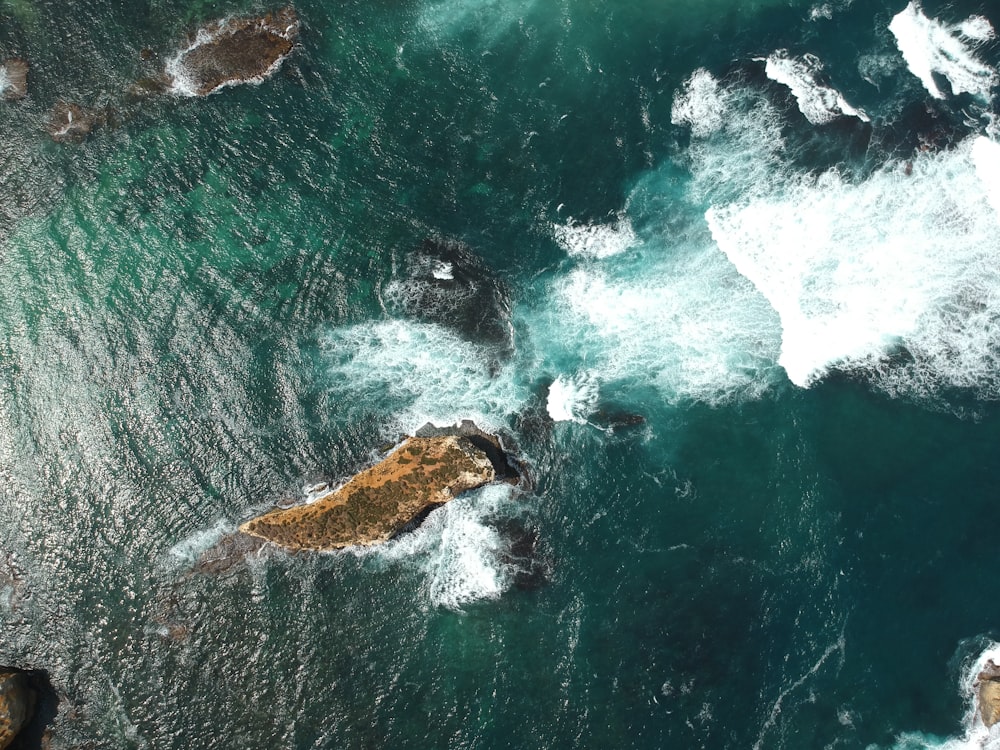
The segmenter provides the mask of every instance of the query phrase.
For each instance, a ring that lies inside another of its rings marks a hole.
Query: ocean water
[[[993,539],[1000,456],[1000,6],[986,2],[508,0],[300,1],[301,44],[271,79],[197,98],[176,93],[136,101],[128,86],[162,67],[202,22],[268,8],[242,0],[124,0],[118,3],[0,0],[0,56],[30,60],[29,98],[0,106],[0,663],[46,670],[62,701],[51,727],[53,748],[1000,748],[974,713],[972,679],[1000,642]],[[258,512],[350,475],[403,433],[465,418],[502,433],[530,468],[530,486],[481,488],[436,511],[416,530],[380,548],[309,556],[231,546],[235,526]],[[108,122],[81,144],[54,144],[44,130],[56,101],[106,109]]]

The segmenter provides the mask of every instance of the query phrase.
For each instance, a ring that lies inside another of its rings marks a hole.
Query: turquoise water
[[[1000,49],[969,17],[1000,22],[990,3],[926,3],[905,38],[929,55],[942,44],[935,99],[889,28],[904,2],[615,3],[578,0],[298,3],[302,44],[271,80],[198,98],[129,99],[129,84],[156,71],[200,22],[263,8],[243,2],[52,3],[0,1],[0,54],[31,60],[30,97],[0,106],[0,663],[45,669],[62,697],[52,747],[856,748],[993,747],[969,714],[968,672],[1000,635],[991,532],[998,475],[1000,264],[995,77]],[[320,555],[225,551],[237,524],[318,482],[345,478],[403,432],[468,417],[505,434],[532,468],[530,489],[483,488],[433,513],[420,529],[377,550]],[[43,126],[58,99],[110,109],[109,123],[81,144],[52,144]],[[772,67],[809,54],[824,68],[793,93]]]

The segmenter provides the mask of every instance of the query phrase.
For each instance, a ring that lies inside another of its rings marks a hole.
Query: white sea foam
[[[372,556],[384,563],[416,565],[426,578],[422,589],[432,605],[458,609],[474,601],[499,598],[512,582],[512,572],[502,558],[509,544],[490,523],[491,519],[519,512],[513,497],[514,489],[508,485],[490,485],[476,491],[464,494],[432,512],[416,530],[377,548],[352,550],[357,554]]]
[[[954,94],[967,92],[987,102],[990,98],[990,90],[998,84],[998,73],[975,56],[976,47],[993,37],[993,29],[988,20],[980,16],[974,16],[958,24],[951,25],[926,16],[916,2],[910,2],[907,7],[894,17],[888,27],[896,39],[897,45],[911,72],[920,79],[929,93],[938,99],[946,97],[933,78],[935,73],[946,77]]]
[[[440,262],[436,262],[432,270],[432,277],[439,280],[454,280],[454,272],[453,263],[441,261]]]
[[[221,519],[209,528],[195,531],[171,547],[166,554],[169,561],[188,565],[194,564],[202,554],[214,546],[226,535],[235,532],[236,526],[226,519]]]
[[[603,259],[621,254],[637,244],[638,240],[631,225],[627,219],[621,219],[609,224],[576,224],[571,221],[564,225],[553,225],[553,234],[560,247],[572,257]]]
[[[982,183],[989,201],[1000,217],[1000,144],[985,137],[980,137],[974,140],[972,148],[972,157],[978,178]]]
[[[623,267],[582,267],[554,280],[547,295],[546,319],[528,320],[528,326],[548,342],[547,351],[555,367],[564,369],[569,361],[598,374],[602,384],[635,381],[656,387],[667,401],[694,399],[716,404],[743,395],[757,395],[771,381],[767,370],[778,354],[779,331],[776,316],[753,286],[739,276],[718,249],[709,245],[682,258],[646,259]],[[584,409],[570,406],[580,394],[578,383],[558,383],[548,405],[554,416],[582,419]]]
[[[546,406],[549,416],[555,421],[571,421],[584,424],[595,409],[599,395],[599,387],[594,373],[584,372],[570,378],[561,375],[556,378],[550,386]]]
[[[767,57],[764,71],[769,78],[788,87],[797,101],[799,110],[812,124],[822,124],[831,121],[841,115],[856,117],[867,123],[871,120],[863,111],[850,106],[838,91],[819,82],[819,78],[824,66],[815,55],[807,54],[800,58],[791,57],[786,50],[777,50]]]
[[[693,136],[703,138],[719,130],[724,126],[728,104],[727,92],[720,85],[718,81],[706,69],[696,69],[684,83],[680,91],[675,93],[671,114],[671,122],[676,125],[689,126]]]
[[[988,729],[984,724],[978,710],[976,680],[990,659],[1000,665],[1000,643],[991,643],[979,654],[976,659],[965,665],[959,681],[959,691],[965,703],[965,711],[962,721],[963,732],[960,736],[943,738],[916,732],[903,733],[898,738],[893,750],[1000,750],[1000,724]]]
[[[0,99],[5,95],[6,91],[10,86],[9,76],[5,65],[0,65]]]
[[[334,329],[325,336],[324,348],[330,362],[328,384],[337,409],[348,418],[374,413],[395,415],[393,429],[410,433],[428,421],[438,424],[451,424],[463,419],[472,419],[483,429],[496,429],[505,423],[507,417],[518,410],[528,395],[515,383],[512,365],[492,373],[490,352],[464,340],[442,326],[403,320],[382,320]]]
[[[761,291],[780,316],[782,328],[781,363],[792,382],[805,387],[833,366],[869,366],[901,344],[915,359],[907,368],[882,371],[887,389],[929,394],[942,387],[972,387],[988,398],[1000,395],[999,358],[995,343],[1000,339],[1000,250],[994,242],[1000,227],[996,213],[988,203],[973,161],[972,140],[952,151],[915,157],[910,172],[892,164],[860,183],[853,183],[830,171],[818,179],[790,177],[771,186],[770,195],[712,208],[705,214],[715,240],[737,269]],[[992,158],[994,143],[979,147],[983,159]]]

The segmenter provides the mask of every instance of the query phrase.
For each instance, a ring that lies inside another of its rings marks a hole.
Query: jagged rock
[[[393,282],[386,290],[386,298],[408,316],[451,328],[462,337],[475,343],[488,345],[502,358],[508,358],[514,351],[514,333],[511,321],[511,296],[507,285],[500,279],[466,246],[458,242],[427,239],[418,251],[408,254],[403,260],[407,268],[407,277]]]
[[[106,112],[86,109],[75,103],[60,102],[55,105],[50,113],[47,129],[51,137],[58,142],[70,142],[77,143],[81,142],[96,128],[104,124],[106,120]]]
[[[28,676],[25,672],[4,670],[0,672],[0,750],[8,748],[16,737],[32,718],[38,696],[31,684]]]
[[[27,95],[27,76],[30,64],[22,58],[11,58],[0,64],[0,90],[5,100],[10,101],[21,99]]]
[[[996,665],[992,660],[988,660],[983,670],[978,676],[976,682],[979,687],[977,691],[980,715],[986,727],[991,727],[1000,721],[1000,666]]]
[[[356,545],[372,545],[386,541],[419,522],[433,509],[464,492],[508,476],[513,470],[495,437],[473,430],[474,424],[468,433],[410,437],[379,463],[358,473],[344,485],[311,504],[271,511],[242,525],[240,531],[294,550],[330,550]],[[462,428],[451,428],[457,433]]]
[[[205,96],[226,85],[257,81],[274,73],[293,48],[298,36],[299,24],[296,12],[291,6],[261,17],[225,19],[202,26],[186,48],[167,63],[165,72],[175,91],[191,95]]]

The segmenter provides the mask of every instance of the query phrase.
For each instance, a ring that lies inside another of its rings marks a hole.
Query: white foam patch
[[[632,227],[626,218],[610,224],[576,224],[571,221],[565,225],[553,225],[553,234],[556,241],[565,252],[572,257],[602,259],[621,254],[638,244],[638,240]]]
[[[587,423],[587,419],[595,410],[599,395],[599,386],[593,373],[585,372],[570,378],[561,375],[556,378],[550,386],[546,406],[549,416],[555,421],[571,421],[583,424]]]
[[[579,268],[554,280],[545,296],[549,301],[541,319],[528,320],[528,328],[545,341],[551,369],[582,367],[599,374],[602,384],[629,382],[656,387],[667,402],[690,399],[719,404],[735,397],[758,396],[771,381],[769,370],[777,356],[780,330],[776,316],[752,285],[738,275],[719,249],[709,245],[684,257],[654,260],[650,257],[618,268]],[[572,406],[580,396],[581,384],[566,380],[557,383],[548,405],[553,416],[579,420],[586,409]]]
[[[962,721],[963,732],[960,736],[943,738],[922,733],[912,732],[903,733],[898,738],[893,750],[1000,750],[1000,724],[988,729],[984,724],[978,710],[976,679],[986,666],[988,660],[1000,665],[1000,643],[990,643],[976,659],[967,665],[960,678],[959,691],[965,703],[965,711]]]
[[[984,188],[989,201],[1000,217],[1000,144],[984,137],[979,137],[974,141],[972,149],[972,159],[975,165],[976,173]]]
[[[454,280],[454,271],[453,264],[449,262],[440,261],[435,263],[431,273],[432,273],[433,278],[440,280]]]
[[[509,545],[489,523],[489,519],[514,515],[519,512],[511,485],[497,484],[464,494],[432,512],[417,529],[381,546],[372,548],[350,548],[355,554],[372,557],[382,562],[417,566],[424,576],[423,592],[433,605],[456,609],[477,601],[499,598],[511,585],[513,576],[502,558]]]
[[[738,270],[760,290],[780,316],[782,328],[781,363],[793,383],[807,387],[834,365],[869,367],[902,343],[915,360],[904,369],[879,370],[884,376],[883,385],[892,392],[931,394],[943,387],[974,387],[983,397],[1000,397],[1000,362],[995,343],[1000,340],[1000,251],[995,241],[1000,225],[977,176],[971,139],[954,151],[922,154],[913,160],[911,175],[899,165],[890,165],[857,185],[830,171],[818,179],[789,177],[770,186],[770,195],[712,208],[705,214],[715,240]],[[991,145],[978,147],[992,159],[994,152]]]
[[[11,85],[8,73],[5,65],[0,65],[0,99],[6,94],[6,91]]]
[[[789,88],[797,101],[799,110],[812,124],[824,124],[840,116],[856,117],[865,122],[870,122],[870,118],[863,111],[850,106],[838,91],[821,83],[819,78],[824,66],[815,55],[807,54],[800,58],[791,57],[786,50],[777,50],[768,57],[765,64],[765,72],[767,77]]]
[[[374,413],[394,415],[392,428],[410,433],[429,421],[438,424],[453,424],[463,419],[472,419],[484,430],[494,430],[505,424],[508,416],[516,412],[529,395],[516,383],[513,365],[508,365],[498,372],[491,372],[491,354],[486,349],[466,341],[439,325],[401,320],[384,320],[364,323],[331,330],[322,342],[330,363],[327,371],[329,388],[339,411],[348,419]]]
[[[167,551],[167,559],[175,564],[193,565],[201,555],[219,542],[223,537],[236,531],[236,525],[225,519],[221,519],[209,528],[197,530],[174,545]]]
[[[995,34],[988,20],[980,16],[974,16],[958,24],[952,25],[927,17],[916,3],[910,2],[907,7],[893,18],[888,27],[896,39],[896,43],[911,72],[920,79],[929,93],[936,98],[946,98],[934,79],[935,72],[947,78],[954,94],[967,92],[985,101],[990,100],[990,90],[998,84],[998,72],[975,57],[976,48]]]
[[[693,136],[703,138],[722,129],[725,124],[728,105],[728,96],[717,80],[706,69],[696,69],[683,84],[681,90],[675,93],[671,111],[671,123],[689,127]]]

